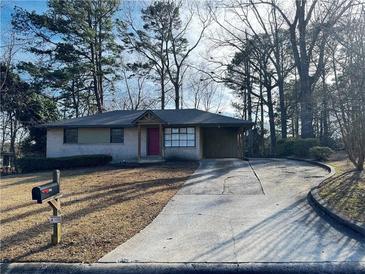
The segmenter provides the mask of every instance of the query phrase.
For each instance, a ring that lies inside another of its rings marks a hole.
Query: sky
[[[2,52],[9,40],[9,36],[11,32],[11,14],[13,13],[15,5],[30,11],[36,11],[37,13],[41,13],[47,10],[47,0],[0,0],[1,16],[1,40],[0,55]],[[191,58],[197,65],[197,66],[202,64],[208,53],[211,49],[211,45],[207,39],[203,39],[197,48],[192,52]],[[233,98],[231,91],[222,85],[220,85],[222,97],[220,109],[224,114],[233,115],[233,110],[231,106],[231,102]],[[196,40],[200,27],[198,22],[193,22],[191,28],[187,35],[188,40],[192,43]],[[19,50],[16,55],[16,60],[26,61],[31,57],[25,52]],[[136,12],[139,12],[140,6],[143,5],[143,1],[124,1],[125,4],[135,6],[136,8]],[[223,56],[227,56],[227,55],[224,49],[220,49],[217,53]],[[214,32],[214,26],[210,26],[210,33]],[[184,9],[182,12],[182,17],[183,15]]]
[[[1,14],[1,46],[5,42],[8,35],[8,33],[11,29],[11,15],[14,11],[14,7],[17,6],[23,8],[27,10],[34,10],[37,12],[41,12],[46,10],[47,8],[47,1],[43,0],[0,0]]]

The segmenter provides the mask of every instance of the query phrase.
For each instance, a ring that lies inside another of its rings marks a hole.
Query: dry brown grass
[[[364,174],[354,170],[354,167],[347,157],[344,153],[337,153],[327,162],[336,169],[336,176],[324,183],[320,188],[319,195],[326,200],[329,206],[337,210],[346,216],[354,220],[365,223],[365,179]]]
[[[196,163],[180,162],[182,163],[168,163],[158,166],[121,169],[113,167],[105,167],[89,168],[61,171],[61,187],[64,195],[62,199],[63,237],[62,243],[57,246],[50,245],[51,229],[48,218],[51,214],[51,208],[46,204],[37,204],[31,200],[31,189],[35,186],[50,181],[52,172],[45,172],[6,177],[2,179],[0,184],[1,210],[0,217],[1,261],[95,262],[101,257],[137,233],[151,222],[159,213],[165,205],[197,167]]]

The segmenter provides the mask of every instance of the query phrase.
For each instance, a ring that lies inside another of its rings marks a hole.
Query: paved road
[[[103,257],[99,262],[314,262],[337,261],[365,261],[365,240],[342,227],[329,223],[312,210],[306,199],[306,194],[312,186],[317,184],[328,174],[325,170],[307,163],[288,160],[268,159],[259,159],[248,162],[234,159],[203,160],[199,168],[183,187],[169,202],[158,217],[147,227],[131,239]]]

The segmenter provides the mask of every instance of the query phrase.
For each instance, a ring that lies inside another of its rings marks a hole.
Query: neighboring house
[[[47,157],[56,157],[93,154],[107,154],[112,156],[114,162],[126,160],[126,161],[146,159],[163,159],[176,158],[196,160],[206,158],[243,157],[243,131],[253,126],[252,122],[194,109],[184,109],[182,110],[160,110],[112,111],[85,117],[59,121],[45,125],[47,129]]]

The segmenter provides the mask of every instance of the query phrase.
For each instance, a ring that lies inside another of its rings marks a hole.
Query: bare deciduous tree
[[[256,0],[252,2],[259,4],[266,4],[272,6],[284,20],[288,27],[295,64],[299,75],[300,91],[301,119],[301,135],[303,138],[314,137],[313,122],[313,91],[315,83],[318,81],[323,71],[325,50],[331,31],[338,21],[350,8],[354,4],[354,0],[345,0],[323,1],[314,0],[310,1],[304,0],[295,0],[295,6],[294,17],[290,19],[290,16],[276,0],[267,1],[267,0]],[[313,54],[316,47],[318,50],[318,55]]]
[[[365,7],[364,3],[361,7],[356,9],[351,16],[342,21],[341,25],[334,34],[335,39],[338,43],[339,50],[335,58],[332,59],[333,69],[333,73],[335,76],[335,83],[334,87],[335,91],[332,97],[332,107],[338,122],[345,147],[350,160],[358,170],[363,170],[365,158],[365,81],[364,73],[365,69]]]
[[[142,69],[146,69],[153,68],[157,75],[157,79],[160,83],[161,91],[161,109],[165,109],[166,99],[167,84],[170,83],[174,91],[174,100],[176,109],[181,108],[181,96],[180,91],[185,72],[189,67],[187,63],[188,58],[200,42],[206,29],[209,24],[209,18],[202,15],[197,7],[190,6],[184,6],[184,10],[187,14],[185,18],[181,18],[182,1],[155,1],[150,5],[142,10],[143,28],[136,27],[135,19],[131,11],[128,12],[127,21],[124,22],[122,30],[123,40],[128,47],[141,55],[146,59],[146,63],[136,63],[135,65]],[[201,26],[195,41],[191,45],[186,37],[193,23],[195,18],[199,18]],[[123,31],[127,28],[126,32]]]

